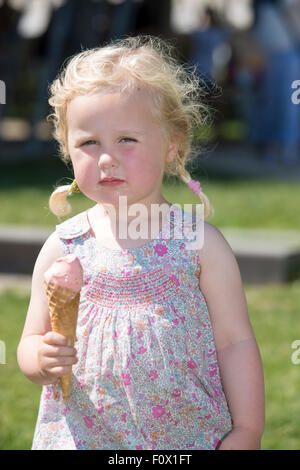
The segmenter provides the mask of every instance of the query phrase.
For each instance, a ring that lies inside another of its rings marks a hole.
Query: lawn
[[[201,182],[202,188],[210,199],[215,209],[215,217],[207,220],[219,228],[231,226],[288,229],[300,230],[300,221],[298,203],[300,199],[300,187],[298,183],[277,181],[233,178],[218,178],[203,171],[192,175]],[[57,185],[68,184],[72,179],[72,173],[64,164],[55,158],[52,162],[48,160],[38,165],[31,163],[23,163],[11,165],[5,165],[1,168],[0,181],[0,225],[7,224],[18,224],[54,227],[58,222],[57,218],[49,212],[48,200],[51,193]],[[188,189],[187,185],[179,181],[165,181],[163,188],[163,194],[169,202],[182,204],[199,203],[199,199]],[[75,194],[70,198],[73,208],[73,215],[91,206],[94,202],[87,200],[83,195]]]
[[[300,339],[299,307],[300,301],[300,281],[296,281],[287,285],[274,285],[262,286],[244,285],[245,289],[250,317],[262,355],[265,375],[266,393],[266,428],[262,443],[263,449],[300,449],[300,402],[299,398],[300,380],[300,366],[292,363],[291,358],[293,351],[291,345],[296,339]],[[18,367],[16,359],[16,351],[23,326],[29,299],[29,295],[10,290],[6,290],[0,294],[0,323],[1,339],[6,345],[6,364],[0,364],[0,388],[1,392],[0,411],[0,449],[30,449],[38,408],[41,387],[31,383],[23,376]]]

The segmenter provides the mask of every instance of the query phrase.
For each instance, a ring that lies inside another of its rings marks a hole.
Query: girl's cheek
[[[83,165],[77,162],[78,163],[73,164],[73,168],[76,181],[80,185],[78,186],[83,185],[95,175],[95,170],[93,167],[92,169],[90,165]]]
[[[97,177],[98,173],[96,168],[91,166],[92,165],[83,165],[78,168],[78,173],[80,178],[84,180],[88,179],[92,179],[93,177]]]

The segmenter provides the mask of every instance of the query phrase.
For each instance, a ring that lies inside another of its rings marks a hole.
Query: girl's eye
[[[123,137],[119,140],[122,142],[136,142],[136,139],[131,138],[127,137]]]
[[[93,140],[89,140],[87,141],[82,143],[81,146],[86,145],[92,145],[97,144],[97,141]]]

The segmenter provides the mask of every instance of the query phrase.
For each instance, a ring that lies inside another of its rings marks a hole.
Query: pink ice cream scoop
[[[48,300],[49,311],[52,331],[59,333],[68,338],[71,346],[74,346],[76,335],[76,329],[79,307],[82,283],[83,283],[83,271],[80,263],[77,257],[73,254],[69,254],[56,260],[44,274],[44,278],[46,285],[46,293]],[[64,402],[68,401],[71,388],[71,378],[72,372],[60,377],[63,398]]]
[[[83,281],[83,272],[82,267],[76,255],[74,254],[70,254],[65,256],[64,256],[57,259],[44,274],[44,278],[47,284],[51,282],[59,286],[71,289],[71,290],[79,292],[81,289]]]

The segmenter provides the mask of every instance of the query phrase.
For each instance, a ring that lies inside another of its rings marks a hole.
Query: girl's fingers
[[[54,357],[48,358],[47,363],[47,369],[52,369],[56,367],[65,366],[71,366],[78,362],[78,359],[74,356],[68,356],[64,357]]]
[[[55,375],[57,377],[61,377],[70,373],[71,371],[71,367],[69,366],[58,366],[51,369],[51,374]]]
[[[52,347],[47,348],[46,355],[49,357],[64,357],[75,356],[77,352],[75,348],[73,347],[63,347],[65,346],[60,347],[54,346],[50,346]]]
[[[56,332],[50,331],[51,332],[47,332],[43,337],[44,344],[45,343],[51,345],[63,346],[67,346],[69,344],[69,340],[67,337],[60,334]]]

